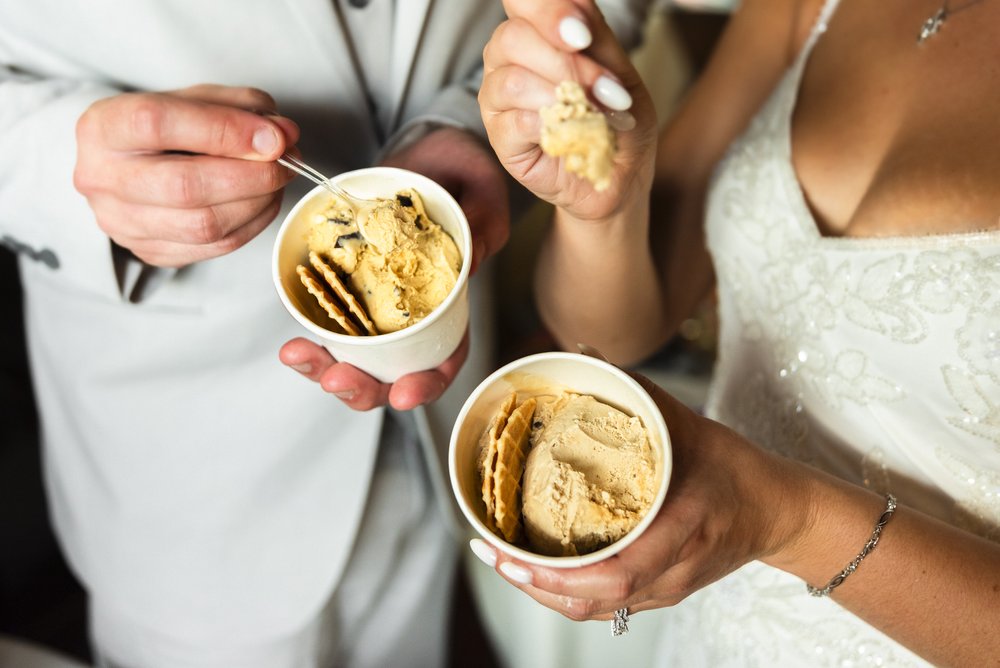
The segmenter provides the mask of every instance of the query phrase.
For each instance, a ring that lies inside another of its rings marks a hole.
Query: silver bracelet
[[[892,516],[896,508],[896,498],[891,494],[886,494],[886,507],[875,526],[871,536],[858,555],[822,589],[806,584],[808,593],[815,597],[824,597],[829,595],[833,589],[841,585],[846,578],[856,570],[861,562],[876,546],[880,538],[882,530]]]

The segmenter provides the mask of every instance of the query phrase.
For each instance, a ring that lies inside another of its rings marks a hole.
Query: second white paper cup
[[[469,397],[460,412],[452,432],[449,454],[449,469],[452,486],[460,508],[479,536],[501,551],[524,562],[551,567],[578,567],[598,562],[619,552],[639,537],[657,515],[665,498],[671,474],[672,460],[668,429],[661,413],[652,398],[631,376],[612,364],[581,354],[549,351],[516,360],[497,370],[482,382]],[[628,534],[605,548],[584,555],[560,557],[542,555],[505,541],[486,526],[479,459],[481,437],[501,403],[512,391],[516,391],[519,399],[565,391],[590,395],[641,420],[649,436],[656,461],[657,493],[648,512]]]
[[[330,179],[352,193],[364,198],[394,198],[399,190],[414,189],[423,200],[427,214],[454,239],[462,255],[462,266],[455,286],[442,304],[416,324],[395,332],[373,336],[352,336],[330,330],[317,323],[316,309],[296,273],[296,265],[308,263],[307,235],[313,216],[324,210],[331,196],[325,188],[318,186],[305,195],[287,215],[278,231],[273,254],[272,270],[274,283],[280,298],[289,313],[322,343],[338,361],[350,363],[383,382],[392,382],[409,373],[435,368],[447,359],[458,347],[466,330],[469,316],[468,289],[472,249],[471,231],[462,209],[446,189],[432,180],[415,172],[389,167],[374,167],[343,173]]]

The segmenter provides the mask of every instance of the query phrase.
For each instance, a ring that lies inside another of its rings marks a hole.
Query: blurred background
[[[22,328],[21,293],[15,257],[0,241],[0,668],[74,668],[91,665],[86,630],[86,595],[63,560],[48,520],[42,480],[37,424]],[[641,665],[646,650],[637,627],[630,639],[610,644],[608,629],[573,623],[535,604],[477,562],[468,564],[457,574],[455,608],[451,620],[452,646],[451,667],[472,666]],[[645,43],[633,56],[651,88],[661,122],[667,118],[695,74],[703,67],[735,0],[675,0],[661,3],[648,22]],[[496,259],[497,275],[505,278],[496,288],[499,351],[497,365],[528,354],[554,349],[554,344],[537,317],[531,293],[531,266],[552,211],[540,204],[514,223],[511,241]],[[691,406],[701,406],[714,358],[714,306],[707,302],[698,316],[685,323],[681,335],[639,369]],[[549,647],[540,653],[538,643],[524,640],[542,638]],[[489,598],[489,608],[477,606],[475,600]],[[530,645],[533,654],[530,663],[524,653]]]

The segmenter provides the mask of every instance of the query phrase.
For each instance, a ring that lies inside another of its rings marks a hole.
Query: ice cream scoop
[[[275,160],[280,164],[306,178],[323,187],[340,200],[346,203],[352,211],[359,233],[367,239],[364,229],[364,222],[365,212],[376,204],[375,200],[360,197],[349,192],[300,159],[286,153]]]
[[[563,158],[566,169],[590,181],[598,192],[608,188],[613,170],[616,147],[615,134],[609,126],[607,117],[589,101],[583,88],[576,81],[568,80],[560,83],[555,90],[556,102],[539,110],[542,122],[540,146],[547,155]]]
[[[556,397],[539,398],[533,419],[529,450],[522,485],[522,515],[529,544],[541,553],[554,556],[566,556],[589,553],[615,542],[636,526],[651,506],[656,494],[656,468],[650,440],[641,421],[588,395],[564,393]]]

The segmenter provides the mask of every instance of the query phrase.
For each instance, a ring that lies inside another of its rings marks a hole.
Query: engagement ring
[[[616,611],[612,621],[613,625],[612,632],[614,637],[620,636],[628,633],[628,625],[629,617],[627,608],[623,608]]]

